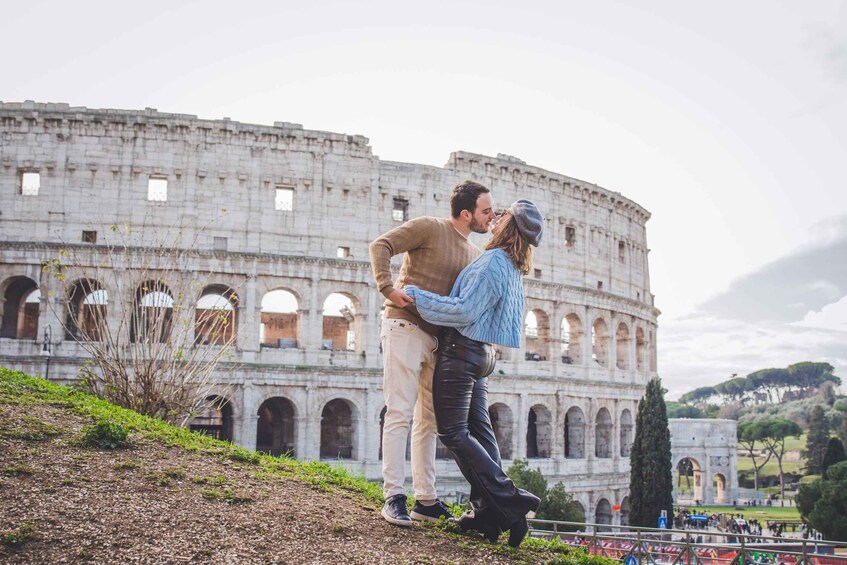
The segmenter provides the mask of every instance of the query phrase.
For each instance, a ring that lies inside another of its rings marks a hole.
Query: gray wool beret
[[[520,199],[513,203],[510,209],[519,231],[527,240],[532,245],[537,247],[542,238],[543,232],[543,218],[537,206],[532,202],[526,199]]]

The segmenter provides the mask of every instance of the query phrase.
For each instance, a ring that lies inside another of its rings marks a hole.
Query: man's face
[[[471,231],[478,233],[486,233],[492,221],[496,220],[496,214],[494,210],[493,203],[490,193],[483,193],[478,196],[476,203],[476,208],[473,212],[469,226]]]

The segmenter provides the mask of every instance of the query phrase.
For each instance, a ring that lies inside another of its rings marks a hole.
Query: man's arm
[[[403,253],[419,247],[429,236],[433,226],[432,220],[428,218],[416,218],[405,223],[380,236],[369,245],[369,250],[372,270],[380,293],[399,307],[403,308],[412,303],[411,298],[401,289],[394,289],[390,268],[390,261],[392,256]]]

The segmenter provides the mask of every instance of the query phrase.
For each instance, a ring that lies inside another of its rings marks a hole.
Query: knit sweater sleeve
[[[390,268],[390,260],[392,256],[400,254],[422,245],[432,234],[437,223],[431,217],[423,217],[410,220],[402,225],[380,236],[369,245],[369,251],[372,269],[379,292],[386,296],[393,290],[392,278]]]
[[[499,279],[497,262],[488,260],[482,265],[471,264],[457,296],[443,296],[408,285],[403,289],[414,301],[415,307],[424,320],[437,325],[452,327],[464,327],[478,319],[485,310],[493,306],[502,294],[502,286],[495,283]]]

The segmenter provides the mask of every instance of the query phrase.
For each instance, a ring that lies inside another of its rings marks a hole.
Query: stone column
[[[320,280],[316,275],[312,277],[310,288],[310,293],[309,308],[301,310],[298,314],[300,318],[301,326],[300,330],[302,342],[299,344],[301,348],[308,350],[317,351],[321,349],[321,341],[323,330],[322,304],[319,303],[319,288]]]
[[[514,428],[517,437],[513,438],[513,444],[515,448],[512,459],[520,458],[525,459],[527,456],[527,441],[528,419],[527,394],[521,393],[518,400],[517,407],[516,422]]]
[[[255,450],[257,446],[258,401],[258,392],[254,386],[246,382],[242,388],[242,413],[239,421],[234,422],[235,431],[234,436],[238,445],[248,449]]]
[[[551,457],[554,459],[564,459],[565,455],[564,447],[565,443],[564,429],[566,404],[565,403],[565,393],[560,390],[556,392],[556,401],[551,420],[552,431],[551,444]]]
[[[593,308],[586,306],[585,309],[585,322],[583,334],[582,352],[583,364],[590,369],[594,368],[596,366],[592,357],[593,352],[592,347],[593,323],[593,317],[595,313]]]
[[[256,288],[256,279],[255,275],[249,275],[246,280],[243,289],[241,299],[238,306],[238,326],[239,334],[237,347],[243,351],[258,352],[260,348],[259,330],[261,311],[261,304],[257,303]]]

